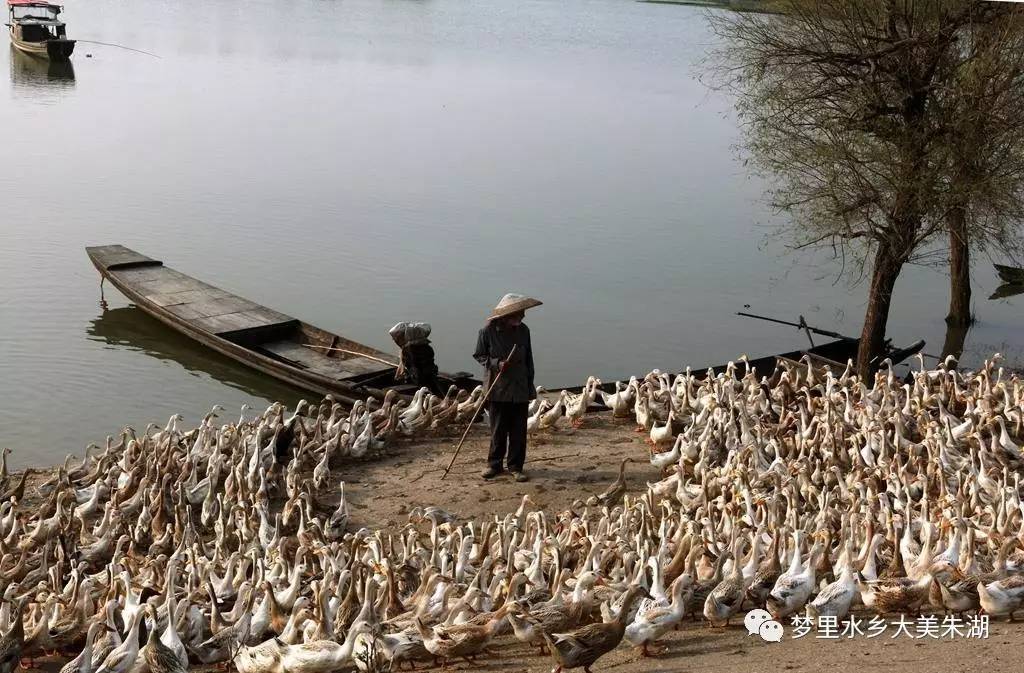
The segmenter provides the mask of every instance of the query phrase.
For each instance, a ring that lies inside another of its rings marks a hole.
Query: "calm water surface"
[[[80,42],[72,70],[55,70],[0,48],[0,128],[4,129],[0,281],[0,445],[13,447],[18,465],[50,463],[131,423],[138,429],[180,411],[193,423],[217,402],[231,410],[301,395],[213,356],[173,335],[108,289],[109,311],[99,308],[98,277],[82,250],[87,245],[121,242],[216,285],[366,343],[389,349],[386,330],[401,318],[432,321],[440,365],[447,370],[471,369],[475,331],[494,302],[509,289],[534,294],[546,303],[530,315],[541,384],[572,384],[593,373],[607,378],[786,350],[804,343],[799,333],[733,316],[746,303],[754,310],[856,332],[865,289],[833,284],[825,269],[796,266],[763,240],[772,219],[761,204],[762,185],[748,176],[730,149],[738,137],[729,102],[696,81],[709,36],[700,10],[617,0],[532,1],[368,0],[219,1],[212,3],[94,1],[69,3],[65,15],[73,37],[143,48],[161,58]],[[901,341],[925,337],[932,352],[941,349],[947,289],[943,275],[917,268],[900,280],[890,333]],[[984,299],[997,284],[986,261],[975,269],[979,323],[968,339],[968,350],[1020,352],[1020,301]]]

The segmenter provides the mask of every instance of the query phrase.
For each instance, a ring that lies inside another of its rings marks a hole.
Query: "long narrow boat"
[[[860,339],[845,337],[804,349],[763,357],[746,359],[746,363],[737,360],[732,363],[734,375],[738,378],[743,376],[747,367],[757,372],[758,376],[772,376],[781,361],[792,363],[805,363],[809,360],[811,365],[819,370],[826,366],[830,367],[838,375],[847,365],[848,361],[856,361]],[[923,349],[926,342],[920,340],[904,348],[886,347],[885,352],[875,361],[881,364],[887,357],[895,366]],[[689,368],[695,376],[702,377],[709,371],[716,376],[729,370],[730,363],[701,368]],[[615,393],[615,382],[602,381],[600,389],[608,393]],[[582,392],[583,385],[565,388],[566,392],[577,393]],[[548,393],[560,393],[562,388],[550,389]],[[595,406],[601,406],[599,399]]]
[[[395,356],[314,326],[260,305],[167,267],[163,263],[121,245],[85,248],[89,257],[102,276],[142,310],[178,332],[238,362],[288,384],[349,403],[368,397],[382,398],[389,389],[403,395],[411,393],[415,387],[395,382]],[[780,359],[796,361],[806,357],[816,364],[843,368],[848,360],[856,358],[859,340],[850,338],[842,338],[805,349],[747,361],[762,375],[771,375]],[[468,390],[480,383],[467,374],[440,374],[440,383]],[[922,349],[925,342],[920,341],[904,349],[887,348],[884,356],[897,363]],[[711,370],[716,374],[726,371],[728,364],[692,370],[696,375]],[[608,381],[601,387],[608,392],[614,392],[614,382]],[[570,392],[580,392],[582,386],[564,388]],[[563,389],[548,389],[555,394]],[[742,375],[741,364],[736,371]]]
[[[405,395],[414,387],[395,381],[396,356],[356,342],[260,305],[167,267],[162,262],[120,245],[87,247],[87,254],[101,275],[141,309],[177,331],[226,356],[277,379],[322,395],[330,394],[340,401],[351,403],[367,397],[382,398],[389,389]],[[468,376],[440,374],[441,384],[471,389],[479,383]]]

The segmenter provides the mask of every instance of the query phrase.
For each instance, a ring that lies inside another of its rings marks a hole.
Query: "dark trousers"
[[[412,382],[421,387],[427,387],[431,393],[440,396],[444,395],[441,389],[436,373],[429,371],[414,369],[411,373],[410,378]]]
[[[490,401],[488,409],[492,436],[488,461],[491,468],[501,470],[507,454],[507,465],[509,470],[514,472],[522,470],[526,459],[528,402],[512,402]]]

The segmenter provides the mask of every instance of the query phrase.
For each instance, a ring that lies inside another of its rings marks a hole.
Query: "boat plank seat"
[[[391,371],[393,368],[366,358],[355,356],[333,357],[289,340],[260,343],[259,349],[271,353],[275,356],[294,363],[306,370],[334,379],[347,379],[362,375]]]
[[[202,330],[222,336],[230,336],[236,333],[259,329],[275,328],[292,329],[297,326],[298,321],[291,319],[282,320],[265,310],[249,310],[186,319],[190,324]]]
[[[133,283],[139,292],[143,293],[147,297],[155,295],[166,295],[184,292],[206,291],[211,288],[200,281],[165,268],[167,273],[157,277],[152,277],[147,280],[143,280],[136,278],[133,272],[138,270],[134,269],[116,272],[125,280]]]
[[[162,266],[163,262],[151,258],[121,245],[111,245],[107,246],[99,246],[88,249],[95,260],[109,270],[148,267]]]

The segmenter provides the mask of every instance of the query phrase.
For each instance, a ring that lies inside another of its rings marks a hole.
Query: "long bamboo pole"
[[[454,464],[467,437],[469,432],[476,420],[485,403],[491,392],[503,373],[500,369],[483,395],[480,402],[458,444],[450,462],[442,475],[441,480],[444,480]],[[506,362],[510,361],[516,350],[516,346],[514,345],[505,360]]]
[[[397,364],[365,353],[333,347],[329,347],[312,344],[302,344],[303,346],[321,349],[329,351],[334,351],[362,357],[391,366],[395,367],[399,366]]]

